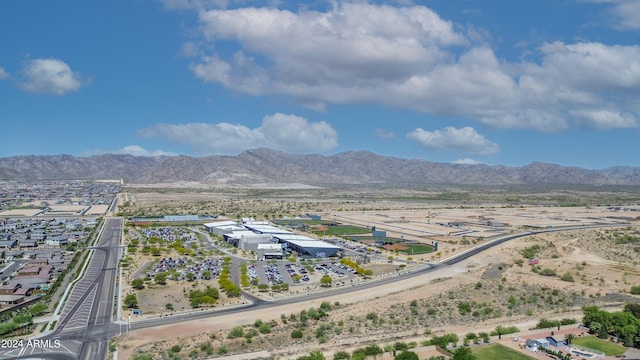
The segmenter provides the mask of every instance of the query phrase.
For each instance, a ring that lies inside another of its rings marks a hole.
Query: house
[[[31,293],[30,289],[24,289],[21,283],[13,281],[9,282],[9,284],[0,286],[0,303],[9,304],[17,304],[23,301],[26,295]]]
[[[24,253],[26,253],[22,250],[17,249],[15,250],[9,250],[5,251],[5,257],[10,257],[19,259],[24,257]]]
[[[8,283],[8,284],[0,286],[0,295],[11,295],[15,293],[20,287],[21,289],[21,284],[17,282],[12,281]]]
[[[33,240],[41,241],[45,239],[46,237],[46,233],[44,229],[34,229],[36,230],[32,230],[30,234],[30,239]]]
[[[47,245],[54,246],[64,246],[68,245],[69,241],[69,236],[65,235],[59,235],[47,239],[45,242]]]
[[[527,339],[525,343],[526,348],[531,351],[536,352],[538,352],[539,348],[547,348],[550,346],[550,342],[548,340],[544,339]]]
[[[21,248],[34,248],[38,246],[38,241],[29,239],[25,239],[27,240],[22,240],[18,242],[18,246]]]
[[[19,270],[17,276],[21,276],[38,275],[42,269],[42,266],[38,264],[29,264],[23,268]]]
[[[558,347],[563,347],[567,345],[565,341],[556,339],[554,337],[550,336],[548,337],[546,337],[546,339],[549,343],[551,346]]]
[[[0,295],[0,304],[18,304],[24,301],[25,297],[22,295]]]
[[[5,240],[0,240],[0,248],[11,248],[16,247],[18,243],[17,240],[12,240],[9,239]]]
[[[71,231],[78,230],[82,228],[83,224],[82,220],[74,220],[70,222],[67,222],[65,225],[65,229]]]

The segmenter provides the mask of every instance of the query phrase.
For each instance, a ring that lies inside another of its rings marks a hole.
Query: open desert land
[[[323,351],[328,359],[337,350],[349,351],[371,344],[385,345],[398,341],[415,342],[421,358],[438,355],[432,347],[423,347],[419,344],[432,336],[455,332],[463,339],[468,332],[490,332],[498,326],[517,326],[523,336],[542,319],[582,319],[581,306],[593,303],[609,310],[619,309],[627,302],[639,302],[640,297],[629,294],[631,286],[640,285],[640,220],[633,206],[609,206],[606,198],[581,206],[502,205],[494,197],[486,204],[462,205],[454,201],[445,206],[439,201],[414,200],[408,201],[352,198],[288,199],[277,199],[271,190],[269,199],[256,199],[254,194],[191,195],[187,201],[178,193],[165,193],[143,192],[130,195],[130,202],[121,208],[121,212],[144,213],[158,211],[164,206],[170,207],[167,213],[199,213],[199,208],[221,215],[225,204],[233,209],[224,215],[239,214],[244,206],[255,218],[271,218],[275,215],[291,216],[315,213],[344,224],[365,226],[387,231],[387,236],[402,236],[407,240],[429,243],[436,241],[441,244],[438,252],[416,255],[385,251],[393,260],[362,265],[376,270],[372,277],[357,282],[374,282],[428,262],[436,263],[501,235],[539,229],[594,225],[594,228],[541,233],[508,241],[461,262],[389,284],[360,290],[354,285],[354,291],[344,294],[334,294],[332,289],[323,289],[311,285],[291,286],[287,292],[271,295],[248,289],[253,294],[271,300],[289,296],[304,299],[306,292],[322,292],[323,298],[215,316],[207,319],[133,331],[128,338],[119,339],[119,358],[127,359],[136,354],[148,354],[158,359],[167,358],[178,348],[177,356],[199,358],[231,356],[235,358],[270,358],[293,359],[315,350]],[[154,305],[156,313],[163,311],[163,303],[171,301],[178,312],[189,303],[184,294],[194,287],[217,286],[215,280],[199,280],[191,283],[185,281],[139,290],[141,307]],[[149,265],[150,258],[139,257],[132,261],[129,280],[136,270]],[[243,302],[238,298],[228,299],[221,293],[220,300],[211,311]],[[529,265],[529,258],[538,258],[538,264]],[[215,204],[209,203],[209,197],[218,197]],[[326,316],[316,316],[321,307]],[[129,286],[123,292],[135,292]]]
[[[107,211],[109,209],[110,205],[91,205],[90,209],[86,212],[85,216],[99,216],[104,215]]]
[[[42,211],[43,210],[37,209],[10,209],[12,210],[8,210],[0,211],[0,216],[13,217],[31,217],[36,215]]]

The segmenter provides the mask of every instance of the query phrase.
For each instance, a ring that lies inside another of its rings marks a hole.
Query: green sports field
[[[333,235],[338,236],[360,234],[364,234],[371,233],[370,229],[348,225],[338,225],[334,226],[329,226],[325,228],[327,229],[321,230],[312,230],[317,235]]]
[[[606,356],[614,356],[623,354],[626,350],[626,348],[620,345],[607,340],[601,339],[595,336],[587,336],[572,339],[572,344],[573,344],[600,351],[605,353]]]
[[[273,222],[279,225],[301,224],[310,225],[326,225],[333,224],[334,222],[330,220],[321,220],[301,219],[278,219],[280,220],[276,220]]]
[[[430,245],[420,244],[402,244],[407,247],[409,248],[405,250],[400,250],[400,252],[410,255],[415,255],[429,253],[434,251],[434,247]]]
[[[535,358],[525,355],[519,352],[506,347],[499,344],[493,344],[491,345],[486,345],[472,348],[472,353],[476,356],[478,360],[494,360],[498,359],[521,360],[534,360]]]

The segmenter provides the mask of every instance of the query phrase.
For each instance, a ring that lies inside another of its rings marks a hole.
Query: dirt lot
[[[454,331],[462,337],[469,331],[490,331],[499,325],[514,326],[525,332],[541,319],[581,318],[580,307],[586,304],[595,304],[610,309],[619,308],[625,301],[640,301],[627,293],[640,280],[640,243],[633,239],[640,237],[640,223],[635,212],[613,211],[604,207],[533,207],[504,208],[500,207],[461,209],[437,208],[343,211],[328,210],[356,206],[352,204],[327,203],[322,206],[323,216],[340,218],[341,222],[357,225],[373,225],[391,235],[415,236],[415,241],[441,241],[439,253],[413,257],[415,264],[427,260],[438,261],[487,241],[498,234],[552,227],[600,224],[600,228],[547,233],[516,239],[490,249],[460,263],[386,286],[351,292],[347,295],[332,295],[328,291],[322,301],[304,301],[292,304],[246,311],[241,314],[217,316],[209,319],[135,331],[129,339],[121,339],[118,358],[127,359],[134,353],[160,354],[155,358],[166,357],[171,346],[180,345],[180,355],[205,358],[210,345],[212,355],[247,354],[246,358],[274,357],[284,359],[295,358],[317,349],[328,353],[342,349],[349,351],[373,343],[382,345],[400,341],[421,341],[430,337],[425,331],[438,335]],[[327,317],[302,323],[303,311],[320,308],[322,302],[332,305]],[[373,280],[395,271],[397,264],[379,263]],[[256,320],[269,324],[269,333],[257,332]],[[245,336],[231,338],[230,329],[242,326]],[[319,207],[318,202],[302,205],[294,202],[286,206],[293,208]],[[253,200],[229,200],[235,206],[257,204]],[[540,262],[534,266],[527,264],[531,250]],[[295,340],[291,335],[294,329],[301,329],[303,337]],[[167,299],[168,295],[159,291],[149,297]],[[424,348],[421,356],[431,356],[433,349]],[[462,228],[450,227],[448,223],[460,223]],[[264,211],[271,211],[272,205],[268,204]],[[459,235],[459,231],[472,231]]]

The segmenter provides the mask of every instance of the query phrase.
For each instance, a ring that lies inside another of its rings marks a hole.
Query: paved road
[[[383,286],[434,271],[446,271],[447,267],[472,257],[481,252],[508,241],[522,237],[545,233],[593,228],[599,228],[611,226],[626,226],[626,224],[605,224],[601,225],[595,225],[559,228],[525,232],[503,236],[446,259],[439,263],[433,264],[425,264],[418,268],[406,271],[396,276],[389,277],[360,283],[356,286],[346,286],[329,290],[331,295],[338,295],[348,293],[356,289],[359,290]],[[325,292],[317,292],[270,301],[266,301],[258,299],[253,299],[252,303],[244,306],[214,311],[195,311],[191,313],[143,320],[131,324],[131,330],[140,329],[176,323],[186,321],[202,319],[216,316],[220,314],[227,314],[243,312],[250,308],[255,309],[271,307],[296,303],[302,301],[315,300],[325,298],[328,294]]]
[[[121,218],[108,218],[106,222],[84,276],[76,285],[70,294],[54,331],[38,339],[26,339],[17,347],[13,349],[0,349],[0,359],[23,359],[27,358],[50,359],[88,359],[95,360],[106,359],[108,352],[108,340],[114,336],[116,327],[113,323],[114,305],[117,301],[115,290],[115,281],[117,273],[117,263],[121,255],[119,246],[123,223]]]
[[[19,259],[14,259],[16,260],[12,260],[8,261],[9,264],[1,270],[0,271],[0,279],[5,281],[5,277],[9,277],[9,276],[13,275],[14,272],[18,270],[25,264],[29,262],[29,260]]]
[[[105,359],[108,352],[108,339],[118,334],[120,325],[112,323],[116,264],[119,254],[115,247],[118,242],[122,223],[120,219],[109,219],[100,241],[101,249],[105,255],[100,257],[101,252],[97,250],[90,266],[102,266],[104,272],[92,282],[96,285],[82,295],[86,298],[93,297],[93,307],[89,312],[87,327],[71,327],[68,322],[46,338],[60,341],[64,349],[49,350],[40,354],[39,350],[30,352],[28,356],[46,359]],[[568,227],[526,232],[501,237],[444,260],[436,264],[426,264],[418,268],[406,271],[396,276],[361,283],[355,287],[347,286],[330,290],[332,295],[348,293],[355,289],[359,290],[382,286],[434,271],[446,271],[447,267],[464,260],[492,247],[517,238],[544,233],[613,226],[622,226],[626,224],[603,224],[599,225]],[[325,291],[271,301],[266,301],[253,297],[250,304],[213,311],[199,311],[138,321],[130,324],[130,330],[147,328],[187,321],[203,319],[225,314],[240,313],[244,311],[296,303],[302,301],[321,299],[328,295]],[[11,354],[0,355],[0,359],[23,359],[27,353],[16,356],[15,352]],[[83,301],[73,305],[78,312]],[[91,295],[94,290],[96,295]]]

